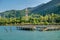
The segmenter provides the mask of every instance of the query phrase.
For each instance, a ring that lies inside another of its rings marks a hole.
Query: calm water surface
[[[47,31],[43,32],[37,31],[26,31],[20,30],[16,30],[16,26],[10,26],[12,27],[8,26],[0,26],[0,40],[60,40],[60,31]]]

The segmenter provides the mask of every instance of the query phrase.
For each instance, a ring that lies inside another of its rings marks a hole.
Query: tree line
[[[13,17],[15,18],[11,17],[9,18],[1,17],[0,18],[0,25],[5,25],[12,24],[16,25],[14,24],[46,24],[44,25],[53,24],[60,24],[60,15],[52,13],[52,14],[41,15],[39,14],[32,14],[28,16],[18,17],[19,18]]]

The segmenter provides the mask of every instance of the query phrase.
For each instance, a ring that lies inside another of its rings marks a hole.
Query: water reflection
[[[0,40],[60,40],[60,31],[50,31],[52,32],[48,31],[44,32],[34,31],[29,31],[17,30],[18,29],[14,26],[0,26]]]
[[[16,27],[12,26],[0,26],[0,32],[13,32],[11,31],[16,30]]]
[[[8,31],[6,27],[5,26],[4,29],[7,33]]]

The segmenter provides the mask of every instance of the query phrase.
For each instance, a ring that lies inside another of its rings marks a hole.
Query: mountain
[[[38,13],[44,15],[48,13],[48,14],[52,13],[56,13],[60,14],[60,0],[51,0],[50,2],[40,5],[36,7],[32,10],[30,11],[33,13]]]
[[[35,7],[31,7],[27,8],[28,10],[30,16],[32,13],[35,14],[39,14],[44,15],[54,13],[56,14],[60,14],[60,0],[51,0],[50,2],[39,5]],[[18,17],[25,16],[25,12],[26,14],[25,9],[22,10],[10,10],[3,12],[0,13],[0,16],[9,18],[12,17]]]
[[[24,10],[10,10],[8,11],[7,11],[0,13],[0,16],[9,18],[12,17],[17,17],[24,16]]]
[[[0,13],[0,16],[3,17],[9,18],[12,17],[20,17],[25,16],[26,12],[25,13],[26,9],[22,9],[24,10],[10,10],[3,12]],[[29,11],[31,8],[28,8]],[[30,15],[30,12],[29,13]]]

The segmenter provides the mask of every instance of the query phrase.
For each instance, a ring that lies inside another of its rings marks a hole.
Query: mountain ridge
[[[49,2],[33,10],[31,11],[34,13],[40,13],[45,15],[47,13],[53,13],[55,12],[50,12],[51,9],[53,11],[57,9],[58,11],[59,8],[58,7],[59,5],[60,7],[60,5],[57,4],[59,4],[60,4],[60,1],[57,0],[53,0]],[[49,12],[45,12],[48,11],[49,10]],[[58,5],[58,6],[55,6],[57,5]],[[39,5],[38,4],[38,6],[39,6]]]
[[[39,5],[35,7],[29,7],[27,8],[29,12],[29,15],[33,14],[31,13],[35,14],[39,14],[44,15],[53,13],[58,14],[60,14],[60,0],[51,0],[50,2]],[[0,16],[5,17],[9,17],[7,18],[14,17],[18,17],[25,16],[25,9],[21,10],[11,10],[3,12],[0,13]]]

